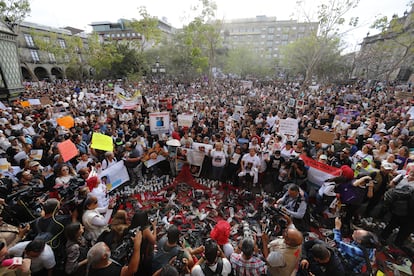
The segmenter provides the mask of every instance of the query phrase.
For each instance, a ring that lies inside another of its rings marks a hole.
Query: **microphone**
[[[14,257],[14,258],[3,260],[1,264],[2,267],[6,267],[18,265],[22,265],[23,258],[21,257]]]

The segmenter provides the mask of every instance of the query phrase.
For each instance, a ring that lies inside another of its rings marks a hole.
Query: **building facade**
[[[93,29],[93,32],[98,34],[102,41],[128,41],[141,40],[142,38],[141,34],[138,33],[130,28],[129,25],[130,20],[124,19],[120,19],[116,22],[103,21],[101,22],[92,22],[91,25]],[[158,19],[158,27],[162,32],[164,34],[169,35],[174,32],[174,28],[168,23],[164,20]]]
[[[241,47],[247,47],[253,50],[262,56],[269,59],[279,58],[280,54],[279,50],[282,46],[301,38],[312,32],[316,32],[319,26],[318,22],[299,22],[295,20],[277,20],[276,17],[258,16],[254,18],[227,20],[223,22],[223,38],[224,46],[230,49]]]
[[[17,40],[23,80],[52,80],[65,78],[70,60],[74,58],[80,63],[85,63],[85,55],[81,49],[87,48],[87,36],[80,30],[72,28],[55,28],[34,23],[26,22],[22,22],[17,28],[18,35]],[[79,41],[82,45],[73,46],[72,39]]]
[[[369,80],[392,81],[401,82],[414,81],[414,5],[409,12],[405,12],[402,17],[394,16],[386,30],[376,35],[367,35],[363,40],[361,44],[361,48],[356,58],[355,70],[353,75],[357,77]]]
[[[9,26],[5,22],[0,21],[0,100],[11,99],[16,98],[23,90],[21,79],[21,73],[19,63],[18,51],[17,46],[16,40],[17,36]]]

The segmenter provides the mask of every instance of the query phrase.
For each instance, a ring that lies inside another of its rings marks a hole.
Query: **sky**
[[[91,22],[107,21],[114,22],[121,18],[129,19],[134,18],[139,19],[138,6],[145,6],[149,14],[161,18],[165,17],[173,27],[181,27],[191,21],[194,16],[190,9],[200,3],[198,0],[121,0],[114,1],[104,0],[73,0],[69,1],[55,0],[30,0],[31,6],[31,12],[25,21],[56,27],[70,26],[91,32]],[[226,20],[237,18],[250,18],[260,15],[275,17],[279,20],[297,19],[296,0],[215,0],[217,7],[217,18]],[[360,27],[348,32],[344,38],[348,51],[356,50],[359,44],[369,31],[373,35],[375,31],[368,28],[378,15],[391,17],[394,13],[402,17],[404,11],[409,10],[407,6],[408,0],[360,0],[357,8],[347,13],[347,17],[359,17]],[[306,14],[314,14],[315,8],[320,0],[305,0],[308,4],[306,10]]]

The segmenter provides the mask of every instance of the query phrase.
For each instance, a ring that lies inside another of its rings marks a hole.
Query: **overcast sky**
[[[200,2],[196,0],[121,0],[114,1],[104,0],[73,0],[69,1],[55,0],[31,0],[31,13],[26,21],[57,27],[71,26],[91,32],[90,22],[109,21],[114,22],[121,18],[139,18],[138,7],[145,6],[150,14],[160,18],[165,17],[175,27],[180,27],[192,20],[191,7],[196,5]],[[250,18],[259,15],[265,15],[269,17],[276,17],[280,20],[296,19],[295,12],[296,0],[216,0],[217,8],[217,15],[218,19]],[[375,31],[368,28],[378,15],[386,15],[390,17],[394,14],[402,15],[407,8],[408,0],[360,0],[358,7],[347,15],[360,17],[361,27],[349,33],[346,38],[349,50],[353,50],[369,30],[372,35]],[[308,3],[312,3],[315,8],[320,0],[307,0]],[[309,6],[307,13],[311,14]]]

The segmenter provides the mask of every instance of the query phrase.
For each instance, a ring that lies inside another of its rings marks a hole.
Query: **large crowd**
[[[412,273],[414,218],[414,158],[410,156],[410,149],[414,148],[414,123],[413,98],[410,87],[404,91],[379,84],[369,86],[362,81],[350,85],[312,86],[305,89],[296,83],[225,80],[213,81],[202,80],[186,83],[166,79],[136,83],[101,81],[76,82],[64,81],[28,83],[19,99],[0,107],[0,152],[1,156],[0,201],[2,208],[0,227],[0,275],[246,275],[373,275],[378,269]],[[195,181],[191,179],[191,186],[180,190],[186,184],[173,182],[184,172],[195,173],[187,166],[186,149],[194,149],[194,144],[207,146],[197,148],[204,156]],[[122,161],[130,180],[110,192],[100,173]],[[151,134],[149,113],[169,111],[169,129],[163,134]],[[133,95],[138,89],[142,96],[134,109],[119,109],[115,86],[121,88],[124,95]],[[147,207],[142,195],[126,199],[122,192],[139,190],[144,184],[161,203]],[[90,147],[93,133],[102,133],[112,138],[114,147],[111,152]],[[311,183],[307,158],[316,161],[330,177],[319,183]],[[76,157],[66,161],[58,144],[70,139],[79,152]],[[332,143],[325,143],[311,135],[316,129],[333,135]],[[287,119],[294,122],[295,133],[280,132],[280,122]],[[74,127],[66,128],[56,122],[61,115],[74,117]],[[192,126],[182,126],[177,122],[180,114],[192,115]],[[396,262],[381,262],[377,259],[380,249]],[[42,99],[42,104],[26,105],[27,99]],[[147,166],[146,161],[159,157],[163,157],[153,166]],[[191,232],[200,233],[195,242],[190,243]],[[390,255],[393,250],[406,259]],[[176,152],[171,152],[171,146],[178,147]],[[158,178],[168,183],[159,185]],[[175,166],[181,160],[184,167]]]

